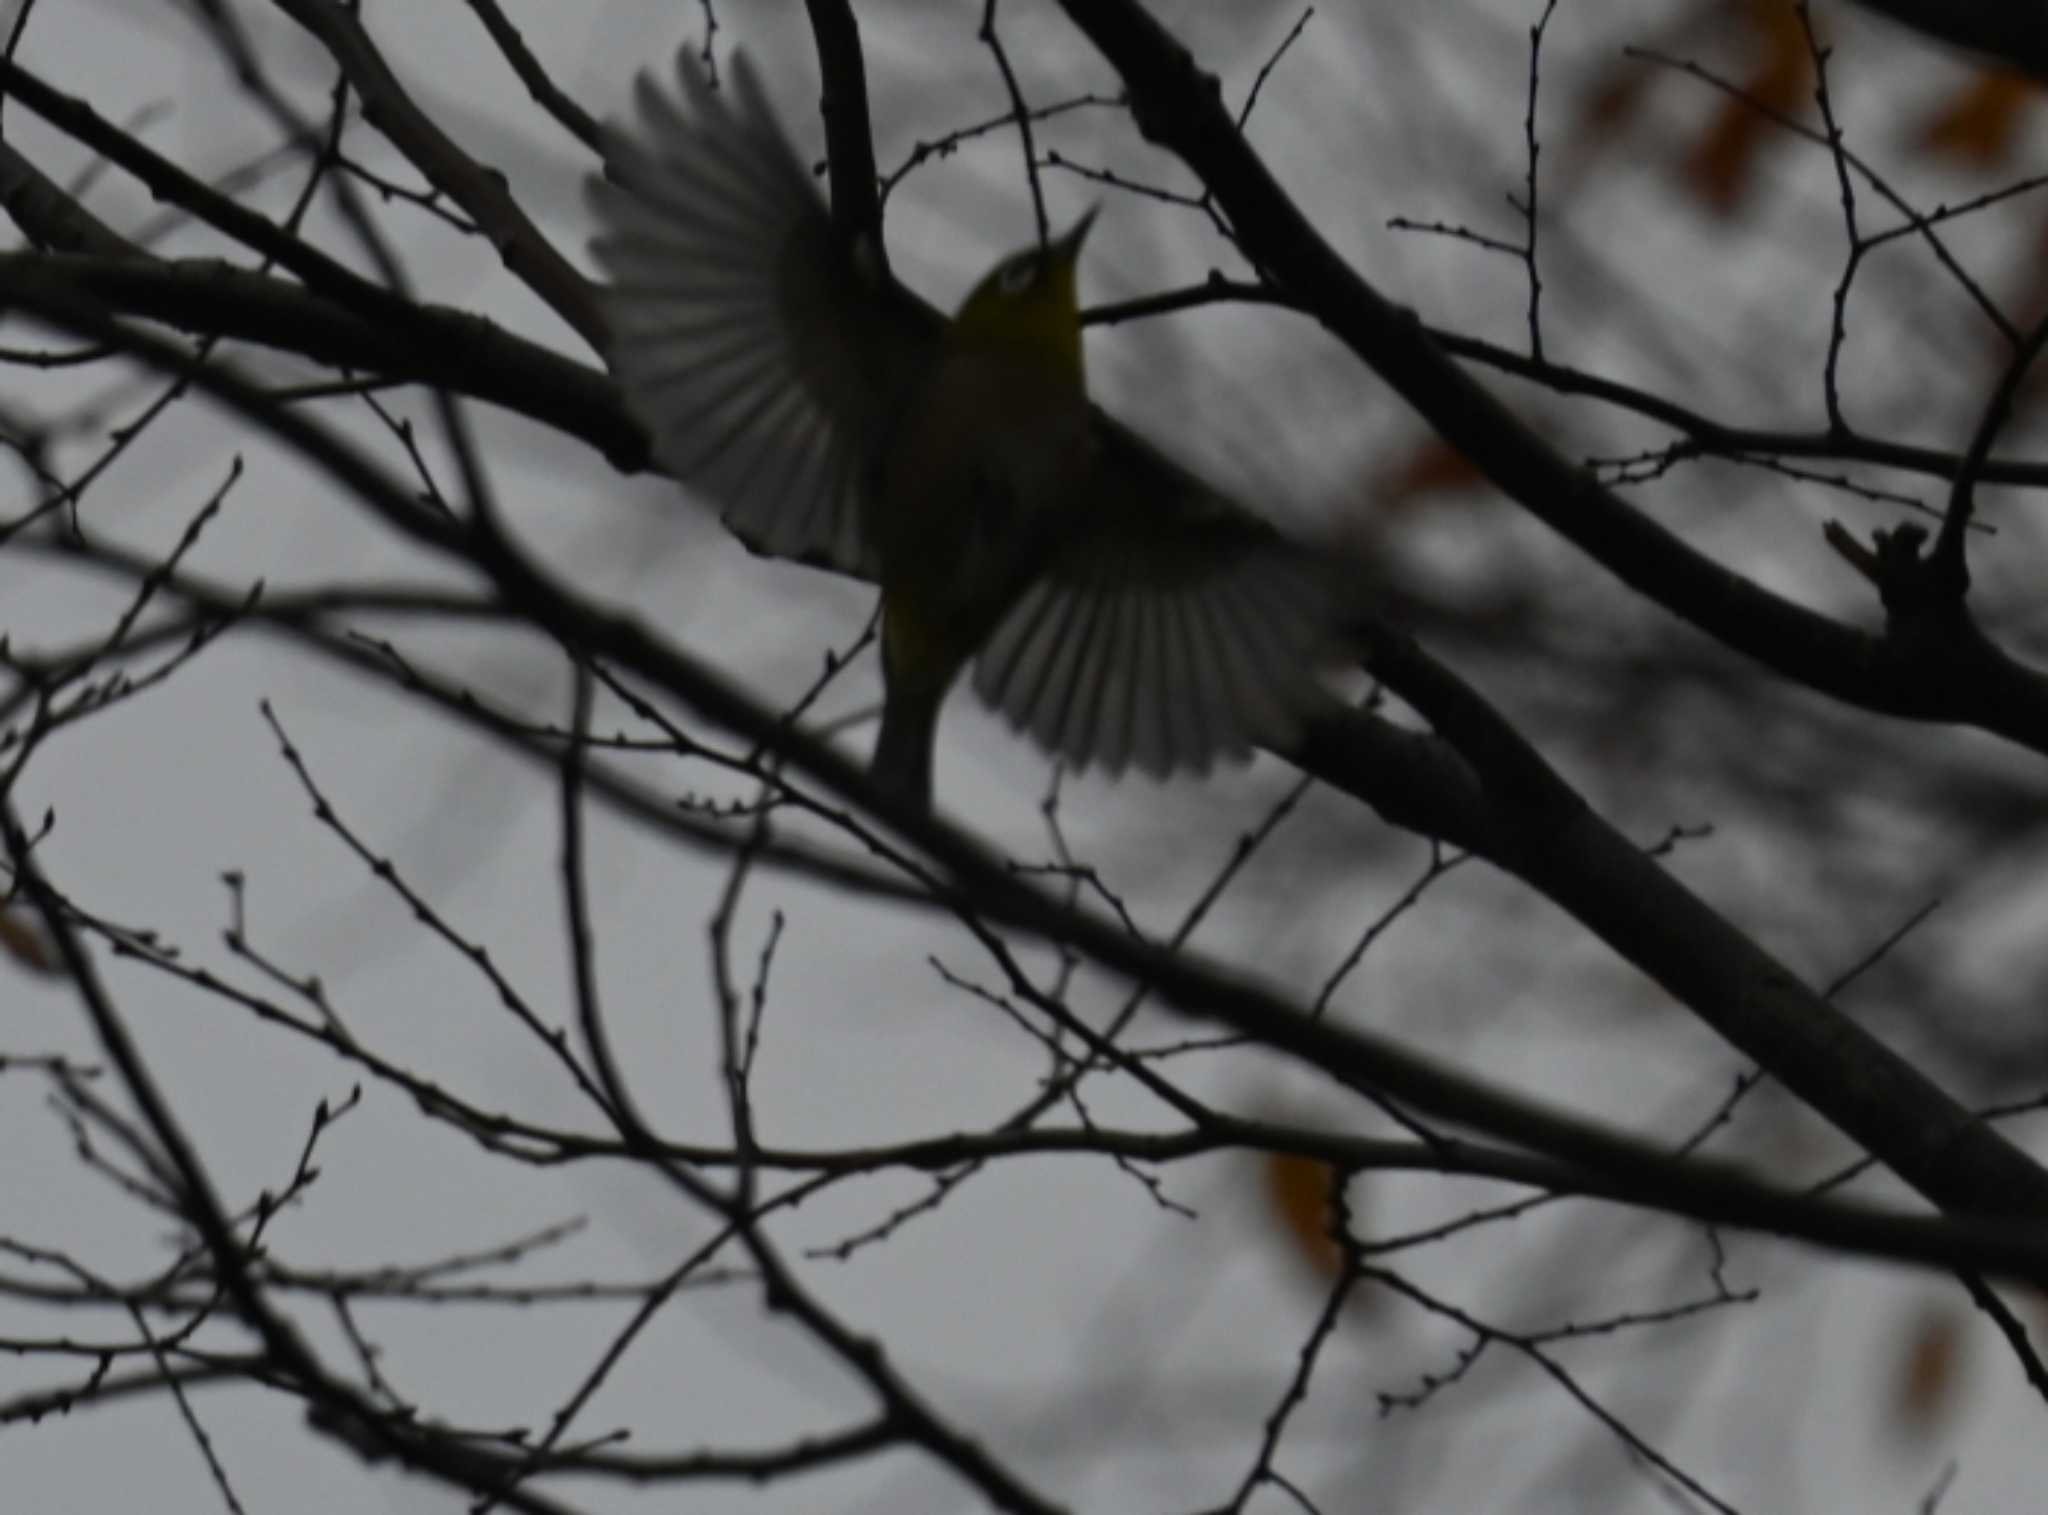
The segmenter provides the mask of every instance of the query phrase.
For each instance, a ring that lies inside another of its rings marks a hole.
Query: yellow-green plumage
[[[929,799],[933,734],[946,693],[971,661],[976,691],[1049,750],[1081,766],[1198,771],[1257,742],[1284,742],[1320,694],[1315,675],[1332,646],[1338,605],[1323,567],[1087,403],[1075,266],[1088,218],[1062,239],[1003,259],[947,323],[844,245],[743,58],[733,59],[729,90],[716,94],[687,49],[677,63],[682,102],[642,76],[637,130],[612,130],[592,197],[604,228],[592,247],[606,270],[611,366],[666,471],[707,493],[748,546],[870,578],[881,586],[885,705],[872,771],[878,783],[921,804]]]
[[[1053,247],[1010,257],[978,285],[946,330],[930,374],[908,396],[883,454],[868,505],[868,534],[879,550],[885,702],[872,770],[878,784],[927,803],[938,712],[954,680],[1038,571],[1084,489],[1089,466],[1087,406],[1076,297],[1075,260],[1087,221]]]

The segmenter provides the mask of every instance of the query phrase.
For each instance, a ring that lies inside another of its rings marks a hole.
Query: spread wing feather
[[[588,185],[601,230],[591,246],[609,281],[601,293],[612,336],[607,359],[662,468],[712,498],[732,531],[752,549],[875,579],[881,568],[861,502],[913,383],[936,361],[945,321],[845,245],[745,57],[733,56],[728,89],[714,90],[694,53],[683,51],[670,84],[642,75],[632,121],[606,129],[604,174]],[[1336,645],[1341,604],[1322,561],[1279,536],[1099,411],[1091,424],[1093,463],[1036,573],[979,652],[974,687],[1019,729],[1079,767],[1199,772],[1256,744],[1285,745],[1321,694],[1316,677]]]
[[[748,59],[733,56],[728,89],[714,90],[695,54],[680,53],[671,88],[644,73],[637,83],[635,119],[606,129],[604,175],[589,180],[589,198],[602,227],[591,248],[608,279],[601,298],[612,331],[608,359],[631,412],[650,433],[655,458],[665,471],[711,496],[731,530],[755,551],[817,563],[872,580],[879,568],[862,521],[861,493],[907,381],[925,368],[941,323],[876,272],[870,276],[835,231],[817,189],[780,127]]]
[[[1095,466],[1046,567],[1005,617],[980,654],[973,677],[976,691],[1014,725],[1078,767],[1100,766],[1113,776],[1132,766],[1159,777],[1178,770],[1206,771],[1216,759],[1242,756],[1253,744],[1283,746],[1295,739],[1302,718],[1325,698],[1318,679],[1341,645],[1339,588],[1322,558],[1284,539],[1120,426],[1097,417]]]

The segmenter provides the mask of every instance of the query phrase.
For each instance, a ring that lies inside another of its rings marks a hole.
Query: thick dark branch
[[[1864,7],[1931,37],[1980,54],[2041,80],[2048,80],[2048,7],[2036,0],[1860,0]]]
[[[1483,701],[1409,643],[1376,634],[1372,667],[1471,762],[1491,801],[1492,830],[1478,850],[1535,885],[1936,1203],[1958,1210],[2048,1217],[2048,1173],[1980,1125],[1932,1082],[1837,1011],[1591,812]],[[1754,646],[1761,627],[1774,629],[1817,673],[1919,708],[1944,702],[1941,678],[1903,680],[1913,653],[1842,628],[1767,594],[1696,553],[1566,464],[1443,356],[1409,313],[1389,305],[1350,271],[1295,208],[1242,139],[1211,78],[1134,0],[1062,0],[1071,15],[1125,78],[1141,128],[1185,157],[1229,213],[1247,250],[1503,486],[1596,555],[1671,592],[1656,596],[1682,610],[1712,608],[1701,622],[1738,646]],[[1978,710],[1988,727],[2011,721],[2048,752],[2048,695],[1986,644],[1970,664],[1979,708],[2003,685],[2011,706]],[[1369,799],[1371,774],[1317,771],[1330,781]],[[1946,638],[1927,655],[1956,678],[1960,644]]]
[[[2048,1174],[1976,1119],[1916,1068],[1840,1012],[1680,883],[1589,807],[1472,691],[1404,638],[1379,636],[1372,670],[1445,733],[1474,768],[1485,814],[1473,849],[1535,887],[1930,1199],[1952,1210],[2047,1216]],[[1319,738],[1300,755],[1309,771],[1379,807],[1386,777],[1371,768],[1325,766],[1327,738]]]
[[[0,205],[34,246],[65,253],[81,253],[112,257],[139,256],[142,250],[104,224],[4,140],[0,138]]]
[[[1390,302],[1342,260],[1284,192],[1243,138],[1209,74],[1133,0],[1061,0],[1064,7],[1124,78],[1141,132],[1186,160],[1228,215],[1246,253],[1294,301],[1340,338],[1495,485],[1637,591],[1780,674],[1857,707],[1905,718],[1972,724],[2048,754],[2048,680],[2005,656],[1962,615],[1871,636],[1806,609],[1727,569],[1624,501],[1555,451],[1447,356],[1410,311]]]
[[[402,317],[410,307],[402,298],[369,281],[271,221],[212,188],[105,118],[86,102],[56,90],[11,60],[0,56],[0,89],[61,131],[134,177],[159,201],[183,211],[302,279],[308,287],[372,317]]]
[[[806,0],[818,57],[821,86],[821,110],[826,134],[832,210],[835,224],[851,246],[865,249],[875,258],[877,269],[887,267],[862,50],[856,21],[846,0]]]
[[[106,310],[153,320],[198,336],[221,336],[261,345],[355,374],[412,383],[488,401],[590,444],[621,470],[636,471],[648,463],[646,435],[626,416],[610,377],[504,330],[483,318],[442,306],[422,306],[381,294],[377,320],[285,280],[218,262],[62,257],[24,253],[0,255],[0,290],[43,288],[58,297],[90,299]]]
[[[585,599],[506,539],[423,512],[379,466],[308,417],[277,405],[230,370],[109,320],[99,309],[36,290],[20,305],[85,339],[118,345],[233,408],[321,469],[362,506],[408,539],[484,573],[507,605],[579,652],[626,668],[879,816],[939,865],[962,909],[1077,948],[1182,1008],[1298,1058],[1344,1084],[1631,1182],[1652,1183],[1671,1174],[1669,1157],[1604,1127],[1467,1076],[1384,1039],[1333,1024],[1214,964],[1135,938],[1118,925],[1062,906],[960,831],[874,787],[856,764],[786,724],[723,678],[626,617]],[[1803,1094],[1939,1206],[1989,1216],[2048,1217],[2048,1175],[1828,1005],[1600,822],[1478,697],[1399,638],[1385,638],[1375,669],[1459,744],[1462,759],[1444,808],[1466,810],[1476,769],[1499,828],[1488,850],[1561,900],[1622,952],[1638,934],[1666,960],[1673,991],[1712,997],[1699,1011],[1718,1020],[1742,1012],[1800,1020],[1786,1036],[1854,1053],[1855,1079]],[[1690,1168],[1696,1192],[1755,1185],[1717,1164]],[[1382,778],[1369,772],[1328,775],[1370,802]],[[1792,1073],[1810,1082],[1802,1049]]]
[[[362,100],[364,118],[390,141],[429,182],[451,198],[485,233],[509,269],[595,348],[602,350],[606,328],[591,285],[537,229],[513,197],[504,174],[473,159],[413,102],[354,11],[330,0],[275,0],[276,4],[324,45]]]

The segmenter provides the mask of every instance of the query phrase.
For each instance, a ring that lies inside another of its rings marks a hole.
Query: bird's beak
[[[1076,261],[1082,245],[1098,214],[1100,206],[1096,205],[1087,209],[1071,229],[1051,243],[1051,250],[1059,260],[1070,263]]]

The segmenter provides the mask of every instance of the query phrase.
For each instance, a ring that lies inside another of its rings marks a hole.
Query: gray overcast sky
[[[339,814],[555,1019],[568,1018],[551,782],[378,689],[251,636],[209,652],[169,686],[65,737],[34,766],[27,794],[58,817],[45,861],[94,908],[226,969],[227,869],[246,877],[250,937],[293,972],[315,974],[365,1041],[492,1107],[582,1121],[580,1102],[461,957],[425,933],[318,822],[257,708],[267,698]],[[888,1240],[806,1276],[929,1393],[1078,1510],[1181,1509],[1216,1500],[1243,1465],[1319,1302],[1242,1161],[1168,1169],[1172,1213],[1103,1161],[1011,1163]],[[1909,1510],[1946,1454],[1965,1461],[1949,1512],[2028,1508],[2043,1462],[2009,1363],[1982,1370],[1966,1439],[1906,1446],[1870,1410],[1896,1341],[1862,1327],[1934,1292],[1927,1280],[1852,1265],[1802,1271],[1760,1244],[1743,1254],[1767,1301],[1704,1325],[1722,1344],[1671,1350],[1671,1409],[1719,1401],[1670,1451],[1743,1509]],[[755,1100],[774,1143],[823,1147],[969,1129],[1029,1099],[1044,1066],[1036,1045],[931,970],[987,971],[957,932],[765,874],[743,896],[735,958],[750,971],[776,915],[783,919]],[[470,413],[510,517],[586,590],[634,607],[763,693],[794,696],[868,615],[865,590],[749,557],[661,480],[620,478],[587,450],[477,406]],[[709,1235],[708,1221],[639,1173],[531,1170],[487,1158],[376,1086],[322,1142],[320,1182],[272,1230],[273,1251],[304,1268],[426,1261],[587,1216],[588,1227],[523,1268],[529,1280],[647,1278]],[[1092,334],[1096,391],[1309,533],[1328,533],[1359,456],[1400,430],[1364,376],[1333,380],[1327,343],[1281,318],[1239,313]],[[1503,887],[1467,869],[1389,937],[1341,1011],[1617,1119],[1723,1087],[1739,1063],[1701,1034],[1683,1063],[1648,1035],[1471,1035],[1435,1023],[1432,1002],[1562,1002],[1612,965],[1553,920],[1503,919],[1499,944],[1468,939]],[[1376,1420],[1372,1397],[1452,1366],[1456,1336],[1381,1301],[1340,1333],[1297,1430],[1300,1469],[1333,1490],[1428,1469],[1439,1509],[1564,1510],[1575,1461],[1621,1454],[1504,1357],[1423,1413]],[[194,407],[131,450],[88,500],[88,520],[145,550],[165,551],[241,453],[248,468],[190,565],[230,584],[420,575],[364,517],[287,457]],[[643,1105],[674,1139],[725,1140],[705,932],[726,872],[599,819],[591,859],[600,960],[625,1063]],[[576,1421],[582,1437],[633,1426],[632,1450],[765,1445],[863,1418],[864,1396],[740,1281],[698,1291],[669,1309]],[[108,980],[231,1204],[288,1181],[315,1105],[360,1081],[332,1059],[145,969],[109,961]],[[41,0],[20,58],[196,171],[224,173],[258,144],[251,109],[183,7],[124,0]],[[619,1304],[474,1309],[394,1303],[361,1312],[395,1385],[462,1424],[541,1426],[619,1327]],[[1418,162],[1456,149],[1345,93],[1359,19],[1331,8],[1273,81],[1253,137],[1347,252],[1399,262],[1417,300],[1471,283],[1383,229],[1392,206],[1359,205],[1358,167],[1407,143]],[[1352,810],[1310,802],[1199,941],[1303,992],[1427,861],[1420,843],[1385,844]],[[535,110],[456,4],[364,8],[422,103],[583,263],[585,152]],[[1148,925],[1164,929],[1292,777],[1270,759],[1202,785],[1068,787],[1065,821]],[[222,1507],[174,1406],[155,1397],[0,1432],[8,1507],[51,1512]],[[162,1262],[166,1227],[82,1167],[35,1080],[0,1079],[1,1236],[62,1246],[116,1278]],[[236,1388],[192,1400],[247,1510],[356,1511],[374,1488],[397,1510],[461,1509],[458,1496],[363,1467],[302,1427],[290,1402]],[[912,176],[889,210],[897,270],[943,305],[1030,226],[1005,134]],[[864,6],[881,157],[1001,106],[967,4]],[[943,1511],[975,1507],[962,1485],[928,1463],[896,1455],[831,1476],[645,1493],[611,1484],[563,1491],[588,1510]],[[701,24],[693,3],[508,6],[561,85],[602,114]],[[961,695],[946,714],[940,803],[1020,858],[1044,858],[1045,762]],[[498,267],[489,249],[415,214],[379,210],[419,290],[589,360],[575,337]],[[1153,207],[1055,178],[1057,214],[1105,200],[1086,291],[1103,299],[1199,277],[1224,251]],[[1431,1257],[1433,1288],[1482,1301],[1606,1227],[1623,1246],[1633,1221],[1579,1213]],[[0,554],[0,603],[16,644],[49,647],[104,629],[123,591]],[[567,713],[564,671],[537,646],[443,631],[405,635],[404,647],[548,718]],[[753,53],[802,143],[816,148],[814,63],[795,3],[721,5],[719,41]],[[0,1052],[95,1054],[69,993],[8,974]],[[1514,100],[1516,53],[1416,29],[1414,4],[1386,23],[1447,88]],[[1015,6],[1013,45],[1034,90],[1114,86],[1050,6]],[[907,1176],[829,1192],[786,1223],[790,1252],[857,1234],[924,1190]],[[1187,1079],[1232,1106],[1352,1113],[1295,1071],[1251,1062]],[[328,65],[277,11],[243,4],[254,43],[309,111],[323,107]],[[1235,32],[1220,6],[1175,15],[1240,94],[1291,18]],[[1386,1181],[1371,1199],[1388,1216],[1457,1214],[1473,1191]],[[10,106],[9,138],[62,180],[81,155]],[[130,232],[156,214],[135,186],[109,173],[87,201]],[[1536,7],[1495,2],[1465,24],[1490,41],[1529,24]],[[125,410],[148,390],[97,369],[68,382]],[[338,1363],[348,1350],[329,1313],[303,1298],[295,1315]],[[1159,1121],[1159,1107],[1127,1092],[1092,1109],[1104,1123]],[[49,1363],[0,1358],[0,1396],[48,1382]],[[47,1334],[49,1316],[0,1301],[0,1335]],[[299,182],[289,164],[245,194],[275,212]],[[1501,103],[1481,120],[1510,165],[1518,110]],[[1618,1357],[1587,1372],[1644,1402],[1641,1374]],[[379,172],[405,173],[364,125],[351,147]],[[1357,869],[1341,900],[1299,883],[1337,865]],[[848,715],[874,699],[866,671],[828,706]],[[1514,291],[1473,294],[1474,321],[1516,306]],[[1127,133],[1100,150],[1165,173]],[[122,1321],[78,1318],[77,1337],[122,1336]],[[248,366],[282,380],[293,366],[246,352]],[[1083,997],[1106,1013],[1121,996],[1105,982]],[[1756,1466],[1756,1444],[1787,1446],[1781,1465]]]

